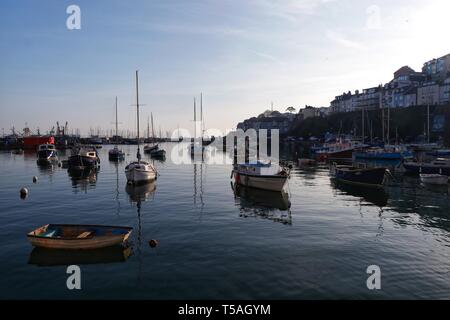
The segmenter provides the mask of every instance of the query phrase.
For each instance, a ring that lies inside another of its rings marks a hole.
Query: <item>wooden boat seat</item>
[[[92,233],[93,232],[87,231],[85,232],[84,232],[77,236],[77,238],[85,238],[89,237]]]

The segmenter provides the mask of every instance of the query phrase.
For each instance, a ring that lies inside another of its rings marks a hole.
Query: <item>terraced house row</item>
[[[360,110],[364,108],[368,110],[379,108],[404,108],[417,105],[446,105],[450,103],[450,53],[442,57],[428,61],[423,66],[421,72],[417,72],[411,68],[407,66],[401,68],[394,73],[394,78],[388,83],[374,87],[365,89],[361,91],[357,90],[353,93],[350,91],[339,96],[336,96],[330,105],[330,112],[350,112]]]

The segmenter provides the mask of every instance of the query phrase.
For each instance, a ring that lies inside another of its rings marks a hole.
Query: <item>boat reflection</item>
[[[91,250],[63,250],[39,248],[35,247],[30,254],[28,263],[34,265],[42,267],[52,266],[75,265],[98,264],[124,262],[131,256],[133,248],[129,247],[113,246],[113,247]]]
[[[231,186],[238,204],[240,207],[240,216],[245,218],[250,217],[258,217],[290,225],[292,224],[292,220],[290,208],[291,208],[291,203],[289,199],[289,195],[285,192],[276,192],[245,187],[232,183]]]
[[[389,196],[384,189],[368,188],[364,188],[339,182],[340,181],[332,180],[331,183],[332,187],[342,193],[348,195],[358,198],[362,199],[370,204],[381,208],[387,206]]]
[[[128,193],[129,198],[132,203],[136,203],[140,205],[142,201],[143,202],[148,201],[150,197],[154,192],[156,190],[156,186],[155,182],[151,182],[146,184],[138,185],[127,184],[126,189],[127,195]]]
[[[97,181],[98,175],[98,169],[92,168],[88,169],[80,170],[74,170],[70,169],[69,168],[68,173],[71,179],[73,188],[76,192],[79,188],[83,191],[87,192],[88,189],[93,189],[95,186]]]
[[[129,199],[132,204],[136,204],[137,210],[137,227],[135,228],[136,232],[136,240],[137,244],[136,248],[138,263],[138,278],[137,280],[140,284],[142,275],[142,263],[143,265],[142,256],[142,222],[141,215],[142,203],[151,200],[150,197],[153,196],[156,189],[155,180],[153,182],[141,185],[137,185],[127,184],[126,189]]]

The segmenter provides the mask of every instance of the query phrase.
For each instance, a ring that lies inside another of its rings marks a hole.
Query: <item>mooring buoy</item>
[[[159,242],[156,240],[153,239],[149,241],[149,244],[151,248],[155,248],[158,244]]]
[[[33,183],[37,183],[38,179],[38,177],[37,176],[33,176]]]
[[[28,196],[28,192],[29,193],[27,188],[23,187],[20,190],[20,196],[23,200],[24,199]]]

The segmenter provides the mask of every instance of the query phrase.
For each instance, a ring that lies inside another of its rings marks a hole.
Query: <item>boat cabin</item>
[[[56,149],[54,145],[50,144],[42,144],[44,145],[40,145],[38,151],[47,151],[47,150],[51,151],[55,151]]]
[[[280,165],[276,165],[269,163],[256,162],[258,163],[240,164],[237,167],[237,171],[242,174],[255,175],[277,175],[281,170],[279,166]]]

